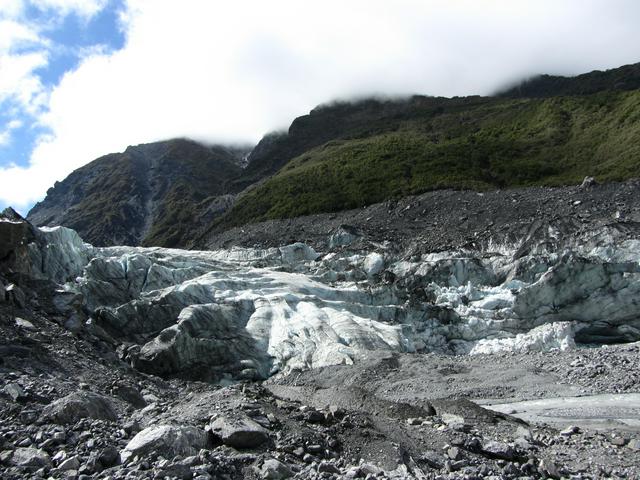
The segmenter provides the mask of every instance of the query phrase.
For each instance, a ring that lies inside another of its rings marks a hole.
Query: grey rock
[[[3,392],[7,395],[14,401],[21,401],[26,399],[27,395],[24,391],[21,386],[15,383],[9,383],[3,388]]]
[[[594,177],[590,176],[586,176],[580,186],[580,189],[584,189],[582,190],[588,189],[593,186],[597,184],[597,183]]]
[[[0,464],[8,464],[10,461],[13,454],[13,450],[2,450],[4,451],[0,451]]]
[[[110,446],[101,450],[98,455],[97,459],[100,464],[103,468],[107,468],[111,467],[115,465],[119,462],[119,453],[116,447]]]
[[[51,465],[51,460],[49,454],[43,450],[34,448],[16,448],[13,453],[9,461],[11,465],[22,467],[29,467],[36,468],[47,467]]]
[[[613,437],[615,438],[611,438],[610,442],[612,445],[621,447],[627,444],[628,441],[629,440],[623,437]]]
[[[268,431],[256,422],[245,416],[239,416],[235,417],[219,417],[213,420],[210,425],[213,435],[219,438],[225,445],[240,449],[253,448],[265,443],[269,439]]]
[[[289,478],[294,474],[289,467],[285,464],[275,459],[270,459],[265,461],[261,469],[261,475],[263,479],[268,480],[281,480]]]
[[[313,454],[318,454],[322,452],[323,450],[322,446],[318,444],[312,444],[306,446],[306,451]]]
[[[517,426],[516,433],[515,432],[516,438],[521,438],[525,440],[529,441],[533,439],[533,434],[530,428],[525,427],[521,426]]]
[[[482,451],[488,456],[501,459],[510,460],[514,458],[515,453],[513,447],[507,444],[500,442],[492,441],[482,444]]]
[[[447,449],[447,456],[452,460],[459,460],[462,456],[460,449],[456,447],[451,447]]]
[[[147,404],[144,398],[138,389],[130,385],[121,383],[116,385],[113,389],[112,393],[116,396],[124,400],[132,405],[137,408],[144,408]]]
[[[322,423],[325,421],[325,416],[320,412],[316,410],[311,410],[305,413],[305,420],[309,423],[317,424]]]
[[[156,456],[161,455],[167,458],[171,458],[177,455],[184,456],[196,455],[201,448],[206,448],[208,444],[207,435],[205,431],[191,426],[182,426],[158,425],[149,427],[141,431],[131,440],[120,454],[121,461],[125,463],[135,456],[145,457],[149,455]]]
[[[117,421],[117,414],[110,400],[106,397],[92,392],[78,391],[64,397],[49,404],[43,411],[42,420],[60,424],[67,424],[74,423],[83,418],[90,418],[100,420],[113,421]]]
[[[539,472],[545,475],[550,478],[557,479],[561,478],[561,474],[559,472],[558,468],[555,463],[547,459],[542,459],[539,463],[538,468]]]
[[[172,463],[174,464],[169,464],[158,469],[158,471],[155,476],[155,478],[163,479],[166,478],[176,478],[182,480],[189,480],[193,478],[193,473],[190,468],[190,467],[181,463]]]
[[[112,446],[109,446],[98,452],[93,452],[90,456],[86,464],[87,470],[91,472],[100,472],[118,464],[120,460],[120,455],[118,449]]]
[[[633,439],[628,442],[627,447],[631,449],[636,451],[640,451],[640,440],[638,439]]]
[[[323,473],[336,474],[340,474],[340,470],[337,466],[332,463],[326,461],[322,461],[318,466],[318,472]]]
[[[73,456],[63,461],[58,467],[58,469],[62,471],[71,470],[78,470],[80,467],[80,462],[77,456]]]
[[[29,321],[19,317],[15,317],[15,323],[17,327],[21,328],[26,330],[33,331],[37,330],[33,323]]]
[[[569,426],[564,429],[560,431],[560,435],[565,436],[571,436],[580,432],[580,428],[576,426]]]

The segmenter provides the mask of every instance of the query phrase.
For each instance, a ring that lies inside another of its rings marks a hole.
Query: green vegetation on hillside
[[[273,218],[283,218],[359,207],[391,198],[422,193],[429,190],[447,188],[479,190],[538,185],[557,185],[578,183],[589,174],[601,181],[640,177],[640,91],[624,92],[609,91],[587,96],[559,97],[544,99],[485,99],[464,104],[464,108],[448,108],[448,103],[460,107],[461,99],[439,100],[441,106],[414,112],[386,125],[389,129],[379,128],[366,134],[331,141],[303,153],[287,163],[276,174],[241,197],[233,209],[223,220],[224,225],[236,225]]]

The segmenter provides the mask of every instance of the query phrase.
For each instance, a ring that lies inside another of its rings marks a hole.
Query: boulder
[[[289,478],[294,474],[289,467],[285,464],[275,459],[270,459],[265,461],[262,467],[261,471],[261,475],[263,479],[268,480],[281,480]]]
[[[20,467],[31,467],[36,469],[49,466],[51,465],[50,455],[43,450],[34,448],[16,448],[9,460],[9,464]]]
[[[133,406],[137,408],[141,408],[146,407],[147,403],[142,395],[139,390],[132,386],[124,383],[118,383],[113,389],[112,393],[123,400],[129,403]]]
[[[26,330],[34,331],[37,330],[33,323],[29,321],[19,317],[15,317],[15,325],[19,328]]]
[[[152,455],[155,457],[160,455],[166,458],[172,458],[176,456],[187,456],[196,455],[200,449],[207,447],[208,441],[207,435],[205,431],[195,427],[187,426],[158,425],[149,427],[141,431],[131,440],[120,454],[121,462],[126,463],[132,458],[137,456],[142,457]]]
[[[120,459],[120,454],[117,448],[112,446],[108,446],[101,450],[92,452],[86,464],[88,471],[93,472],[101,472],[105,469],[109,468],[119,463]]]
[[[213,420],[210,425],[213,435],[226,445],[239,449],[254,448],[266,442],[269,438],[268,431],[256,422],[246,416],[234,417],[236,418],[226,417],[219,417]]]
[[[512,460],[515,456],[515,452],[512,446],[501,442],[494,441],[490,441],[482,444],[482,450],[484,454],[492,458],[497,458],[507,460]]]
[[[57,468],[61,471],[74,470],[78,470],[80,467],[80,462],[78,457],[77,456],[73,456],[63,461]]]
[[[3,393],[9,396],[12,400],[16,402],[25,400],[29,397],[24,391],[21,386],[15,383],[8,383],[3,389]]]
[[[63,424],[69,424],[74,423],[83,418],[89,418],[110,421],[117,421],[118,416],[110,400],[106,397],[92,392],[79,391],[68,395],[49,404],[44,410],[41,419],[52,423]]]

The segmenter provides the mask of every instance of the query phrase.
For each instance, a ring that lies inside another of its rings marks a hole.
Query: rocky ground
[[[584,346],[566,351],[463,356],[375,351],[351,364],[278,374],[265,381],[241,381],[216,384],[147,375],[130,366],[129,343],[119,342],[90,325],[80,328],[56,304],[56,283],[16,271],[4,263],[0,275],[0,478],[94,478],[301,479],[398,478],[437,479],[640,478],[640,411],[632,405],[605,416],[607,396],[597,412],[566,409],[548,421],[527,423],[517,402],[608,394],[620,399],[640,392],[640,343]],[[296,239],[326,249],[328,237],[337,249],[350,235],[366,243],[387,242],[407,252],[429,251],[520,235],[537,241],[554,229],[561,233],[581,231],[583,236],[605,224],[621,239],[636,238],[640,211],[639,181],[615,185],[523,190],[497,193],[442,192],[347,213],[257,225],[221,236],[208,246],[250,245],[280,245]],[[0,235],[0,246],[33,241],[27,228],[17,224]],[[7,249],[0,248],[0,260],[6,261]],[[601,416],[610,423],[593,423]],[[510,405],[503,413],[500,404]]]
[[[539,187],[478,193],[471,191],[437,191],[373,205],[361,209],[281,220],[274,220],[235,228],[222,232],[213,232],[200,238],[194,245],[199,248],[227,248],[235,245],[262,248],[300,241],[320,250],[326,249],[329,236],[342,226],[365,240],[375,243],[387,242],[399,251],[408,251],[414,254],[462,248],[480,248],[499,238],[506,243],[519,243],[526,238],[525,246],[549,235],[550,228],[569,242],[574,236],[598,230],[601,226],[615,226],[620,232],[622,238],[638,236],[640,217],[640,180],[621,183],[596,184],[586,179],[583,185],[553,188]]]
[[[3,308],[0,425],[2,478],[472,478],[637,478],[640,473],[638,429],[608,428],[600,431],[580,427],[580,419],[567,419],[567,425],[530,425],[514,416],[481,408],[477,403],[487,399],[506,401],[608,392],[637,392],[640,385],[640,344],[581,349],[550,354],[467,356],[376,354],[356,365],[331,367],[273,378],[263,383],[248,382],[225,386],[177,380],[166,381],[137,372],[89,336],[71,334],[47,318],[21,309],[10,312]],[[23,315],[18,325],[11,317],[17,313]]]

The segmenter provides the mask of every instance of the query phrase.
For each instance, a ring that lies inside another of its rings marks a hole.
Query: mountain
[[[572,77],[541,75],[532,78],[500,94],[500,96],[513,98],[532,97],[546,97],[564,95],[586,95],[608,90],[628,91],[640,88],[640,62],[604,71],[595,71]]]
[[[134,146],[121,153],[106,155],[78,169],[48,191],[45,200],[35,205],[28,215],[30,221],[38,225],[63,225],[74,229],[87,241],[99,246],[116,245],[160,245],[170,247],[185,244],[189,233],[200,224],[206,224],[227,208],[229,200],[225,195],[227,182],[241,173],[240,165],[247,151],[218,146],[205,146],[183,138],[168,141]]]
[[[345,118],[368,115],[370,121],[361,123],[368,128],[343,130],[332,139],[307,150],[291,159],[276,154],[260,159],[267,172],[283,163],[276,173],[240,196],[233,207],[213,230],[258,221],[356,208],[382,201],[444,188],[484,190],[522,186],[575,184],[592,175],[599,181],[621,180],[640,176],[640,90],[625,92],[605,91],[590,95],[516,99],[475,97],[446,99],[416,97],[404,102],[378,102],[326,108],[293,123],[304,132],[295,131],[268,147],[275,152],[294,152],[298,147],[297,138],[315,138],[313,132],[340,110]]]
[[[351,209],[439,189],[489,190],[531,186],[554,186],[580,183],[588,175],[599,181],[618,181],[640,176],[640,64],[571,77],[540,76],[494,97],[475,96],[447,98],[418,96],[402,99],[376,98],[322,105],[293,121],[288,131],[272,133],[264,137],[251,151],[218,147],[206,147],[183,139],[129,148],[125,153],[106,156],[80,169],[49,191],[46,199],[27,216],[37,225],[60,224],[76,229],[84,238],[98,245],[127,244],[177,247],[198,245],[231,227],[267,220]]]

